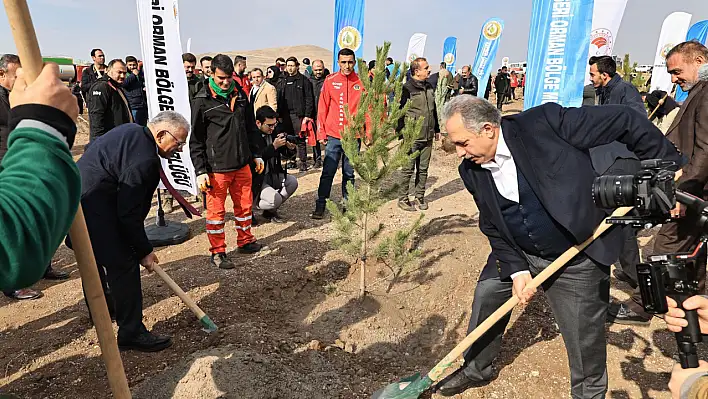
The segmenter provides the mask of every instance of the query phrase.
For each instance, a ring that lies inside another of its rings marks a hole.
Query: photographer
[[[261,174],[253,173],[253,182],[254,204],[263,211],[263,217],[274,223],[284,223],[277,212],[278,208],[296,191],[298,184],[296,177],[287,174],[281,163],[281,156],[288,158],[294,157],[297,145],[289,141],[284,133],[278,135],[274,138],[273,133],[277,124],[278,113],[268,106],[262,106],[256,112],[256,124],[261,133],[260,140],[256,140],[255,144],[265,164],[265,171]]]
[[[678,363],[674,366],[669,384],[669,388],[674,399],[699,399],[708,397],[708,362],[703,361],[699,361],[699,367],[695,368],[683,369]],[[697,310],[700,326],[701,333],[708,334],[708,297],[702,296],[694,296],[684,301],[683,306],[686,310]],[[665,320],[669,330],[676,333],[680,332],[684,327],[688,326],[684,311],[678,308],[676,301],[671,298],[667,297],[669,309],[665,316]]]

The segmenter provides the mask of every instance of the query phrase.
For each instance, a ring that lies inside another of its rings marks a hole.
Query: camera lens
[[[636,190],[634,180],[634,176],[630,175],[624,175],[622,176],[603,176],[596,178],[593,184],[593,198],[596,205],[602,208],[606,208],[611,209],[624,206],[635,206]]]

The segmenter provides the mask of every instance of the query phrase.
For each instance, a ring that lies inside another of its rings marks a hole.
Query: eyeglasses
[[[264,123],[264,125],[270,129],[274,129],[278,124],[278,122],[276,122],[272,124]]]
[[[182,149],[186,144],[186,142],[181,141],[175,137],[172,133],[166,130],[162,131],[168,134],[175,140],[178,145],[178,149]]]

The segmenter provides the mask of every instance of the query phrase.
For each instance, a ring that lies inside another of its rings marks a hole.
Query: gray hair
[[[150,122],[151,125],[165,124],[171,127],[179,129],[183,129],[189,133],[190,125],[186,118],[179,113],[175,111],[162,111],[152,118]]]
[[[455,97],[443,107],[442,118],[445,122],[457,114],[460,114],[465,128],[475,133],[479,133],[485,123],[490,123],[495,126],[500,126],[501,120],[501,113],[496,107],[486,100],[482,98],[470,95],[460,95]]]
[[[0,58],[0,70],[7,71],[8,69],[9,64],[15,64],[20,65],[20,60],[18,56],[14,54],[3,54]]]

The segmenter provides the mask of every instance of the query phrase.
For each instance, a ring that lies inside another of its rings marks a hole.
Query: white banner
[[[594,4],[591,34],[588,59],[594,56],[612,56],[618,33],[626,6],[628,0],[594,0]],[[586,72],[586,84],[591,83],[589,72],[590,67],[588,64]]]
[[[684,12],[674,12],[667,17],[663,23],[657,47],[651,81],[652,79],[651,91],[660,90],[671,92],[672,86],[671,77],[666,68],[666,54],[675,46],[680,43],[685,41],[692,15]]]
[[[182,49],[179,28],[179,17],[177,0],[137,0],[138,19],[149,113],[150,118],[165,110],[172,110],[178,112],[191,122],[191,113],[187,82],[182,60]],[[196,196],[197,191],[194,167],[191,160],[188,137],[185,147],[168,160],[161,159],[164,172],[175,189],[187,191]],[[160,188],[164,188],[161,182]]]
[[[427,35],[422,33],[415,33],[411,38],[409,42],[408,50],[407,55],[407,62],[410,63],[417,58],[424,56],[424,51],[427,38]]]

